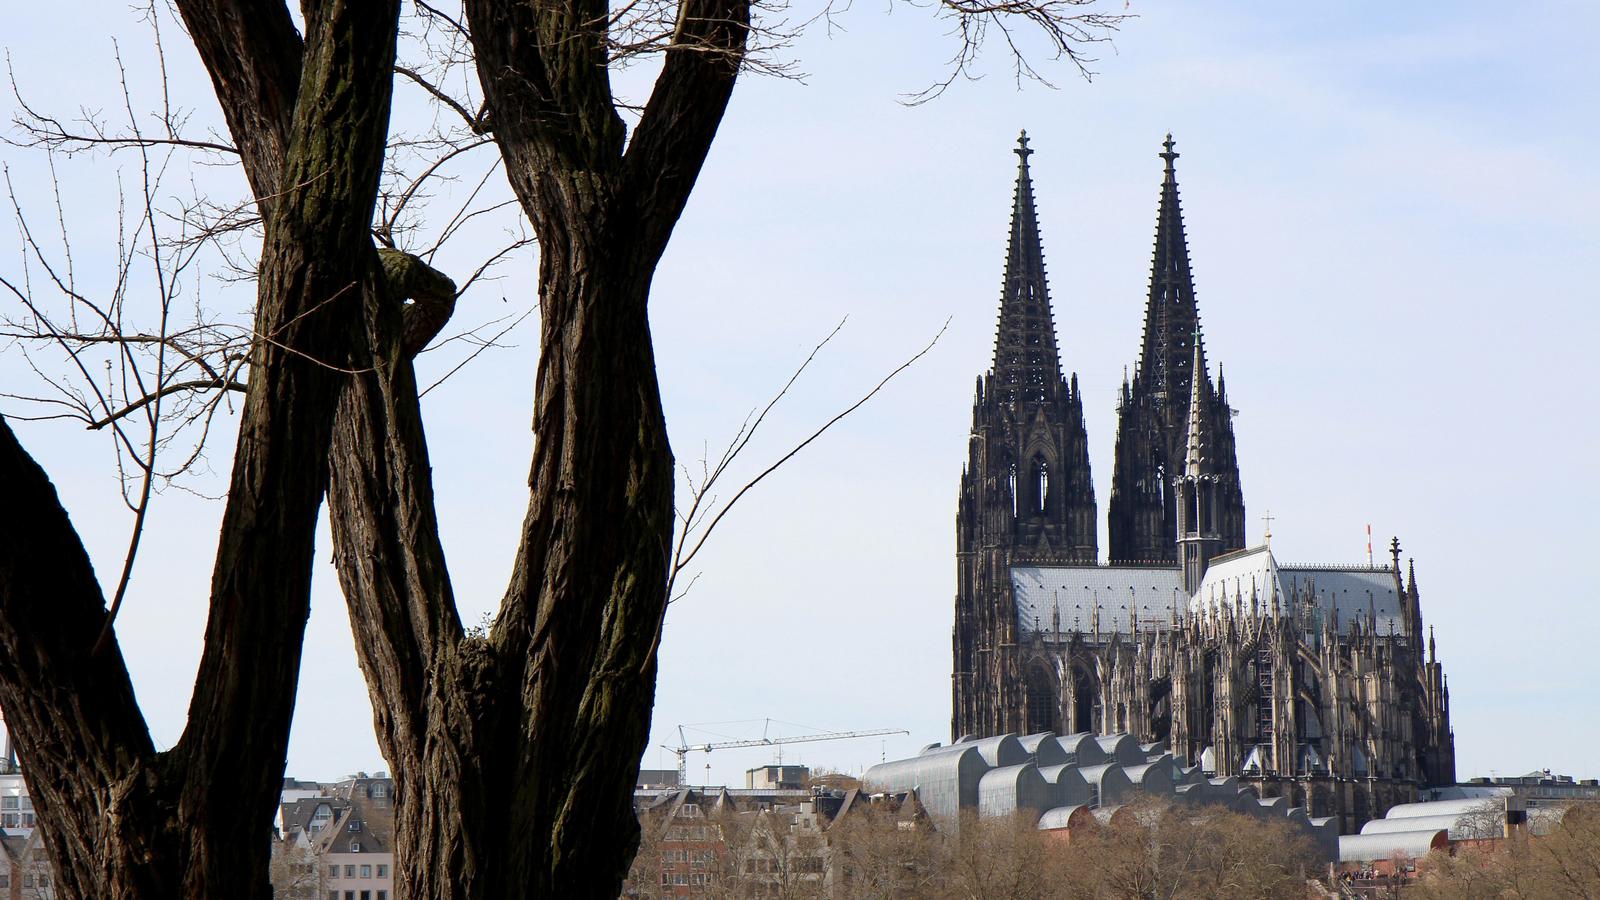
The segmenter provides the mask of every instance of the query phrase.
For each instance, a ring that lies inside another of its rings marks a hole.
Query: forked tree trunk
[[[503,4],[473,1],[468,12],[491,122],[513,186],[539,237],[541,325],[530,502],[509,586],[488,635],[466,635],[458,620],[439,538],[410,355],[422,346],[411,322],[444,300],[391,275],[392,297],[367,306],[372,373],[353,378],[337,413],[329,504],[338,566],[384,752],[397,778],[396,900],[502,897],[616,897],[638,838],[630,797],[649,727],[672,532],[672,465],[655,373],[646,305],[651,278],[717,129],[741,64],[749,0],[687,0],[656,88],[628,147],[608,91],[603,2]]]
[[[360,344],[361,297],[381,291],[382,278],[368,232],[385,148],[399,2],[308,2],[307,47],[290,83],[255,82],[254,76],[278,70],[250,54],[301,58],[301,47],[284,9],[276,20],[243,2],[184,0],[197,43],[222,49],[223,65],[211,67],[221,97],[248,97],[255,114],[229,116],[254,184],[282,177],[263,209],[265,221],[250,376],[212,580],[210,615],[187,727],[173,749],[155,752],[116,643],[94,649],[108,612],[92,566],[46,475],[0,423],[0,697],[58,877],[56,895],[68,899],[269,898],[268,843],[281,780],[309,598],[315,525],[324,488],[335,407]],[[273,134],[252,133],[263,116],[275,122]],[[277,148],[269,165],[251,155],[263,147]],[[293,46],[265,46],[287,34]]]
[[[655,679],[654,638],[663,614],[667,548],[670,542],[672,465],[642,310],[647,279],[620,266],[564,258],[545,249],[540,270],[587,272],[561,296],[543,296],[545,350],[540,363],[532,505],[525,529],[539,538],[517,561],[509,600],[489,636],[466,636],[455,617],[435,531],[414,524],[433,520],[409,358],[353,384],[340,407],[334,445],[330,506],[339,569],[355,622],[358,653],[373,688],[380,740],[398,782],[396,898],[616,896],[637,836],[630,791],[647,733]],[[375,310],[389,336],[399,331],[394,313]],[[393,338],[378,338],[374,346],[396,348]],[[388,489],[397,472],[406,490]]]

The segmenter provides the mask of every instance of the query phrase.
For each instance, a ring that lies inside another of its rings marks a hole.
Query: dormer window
[[[360,820],[352,820],[347,827],[350,832],[360,832],[362,828]]]
[[[358,842],[352,842],[350,846],[350,852],[355,853],[361,852],[361,844]]]

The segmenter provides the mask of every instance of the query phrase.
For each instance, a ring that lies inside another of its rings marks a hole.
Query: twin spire
[[[994,357],[994,387],[1002,401],[1041,401],[1056,394],[1062,380],[1028,159],[1032,153],[1024,130],[1014,151],[1019,159],[1010,236]]]
[[[1172,479],[1200,467],[1215,486],[1215,515],[1206,521],[1219,532],[1222,551],[1243,547],[1245,519],[1229,408],[1220,384],[1209,379],[1175,170],[1175,143],[1168,134],[1159,157],[1164,164],[1141,350],[1130,382],[1125,383],[1121,397],[1111,500],[1108,512],[1110,561],[1114,564],[1167,565],[1178,562],[1178,523]],[[1067,402],[1073,409],[1045,416],[1080,416],[1076,387],[1063,380],[1046,279],[1043,251],[1029,167],[1032,152],[1025,131],[1017,142],[1018,169],[992,376],[985,393],[999,404]],[[1068,475],[1089,485],[1086,451],[1080,460],[1048,459],[1049,482]]]
[[[1014,151],[1019,160],[993,367],[996,389],[1002,392],[1002,400],[1043,400],[1062,378],[1049,294],[1028,157],[1034,153],[1023,130]],[[1174,165],[1179,155],[1169,132],[1158,155],[1165,164],[1142,347],[1134,381],[1165,402],[1169,412],[1178,413],[1164,424],[1181,429],[1194,371],[1206,371]]]

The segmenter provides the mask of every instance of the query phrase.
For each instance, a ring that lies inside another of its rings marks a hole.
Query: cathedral
[[[1132,378],[1121,385],[1108,521],[1108,561],[1100,562],[1096,506],[1079,381],[1063,375],[1049,295],[1024,132],[1016,149],[1019,162],[993,365],[977,382],[967,463],[961,477],[957,519],[957,587],[953,636],[953,735],[1131,733],[1219,776],[1234,776],[1317,816],[1336,816],[1346,834],[1398,803],[1415,801],[1420,787],[1455,783],[1447,687],[1431,633],[1424,634],[1414,565],[1402,576],[1399,540],[1391,543],[1389,564],[1280,566],[1268,545],[1247,546],[1243,492],[1225,380],[1211,377],[1193,288],[1170,134],[1159,157],[1164,163],[1143,336]]]

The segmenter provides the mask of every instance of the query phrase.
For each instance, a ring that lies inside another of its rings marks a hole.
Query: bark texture
[[[267,824],[278,791],[306,614],[314,524],[325,483],[340,573],[383,747],[398,780],[396,898],[616,897],[638,837],[630,790],[649,727],[672,532],[672,464],[655,372],[646,306],[651,279],[724,114],[745,50],[750,0],[684,0],[659,78],[630,142],[610,94],[603,0],[468,0],[467,10],[489,114],[512,186],[539,236],[541,324],[529,503],[511,576],[492,631],[470,636],[460,626],[438,531],[412,358],[448,320],[456,298],[449,279],[403,253],[375,251],[367,230],[382,156],[395,44],[396,1],[307,3],[304,41],[285,6],[230,0],[175,0],[210,75],[265,221],[256,351],[213,581],[212,611],[188,730],[173,751],[154,753],[118,653],[88,654],[106,612],[93,572],[47,480],[0,422],[0,479],[22,486],[0,519],[0,701],[14,721],[66,897],[265,897]]]
[[[212,580],[210,614],[187,729],[172,750],[155,753],[116,645],[95,655],[93,645],[106,616],[105,601],[85,553],[45,474],[0,421],[0,482],[8,488],[0,519],[0,701],[7,714],[49,849],[58,866],[60,895],[70,898],[268,897],[267,842],[279,792],[309,599],[313,533],[324,489],[335,407],[353,360],[362,357],[362,297],[382,291],[382,270],[368,234],[386,138],[399,2],[307,3],[304,44],[287,17],[249,4],[185,0],[179,4],[209,69],[266,215],[251,370]]]
[[[489,635],[468,636],[458,621],[436,525],[426,451],[410,361],[416,320],[425,314],[413,289],[392,277],[393,296],[367,308],[373,373],[355,378],[338,408],[329,503],[339,569],[386,756],[398,781],[396,894],[397,898],[616,897],[638,838],[630,791],[649,728],[672,529],[672,462],[656,379],[646,305],[651,278],[721,120],[742,60],[750,12],[747,0],[687,0],[655,90],[629,144],[608,84],[603,2],[474,2],[466,5],[490,117],[512,186],[539,236],[541,325],[530,498],[510,582]]]

